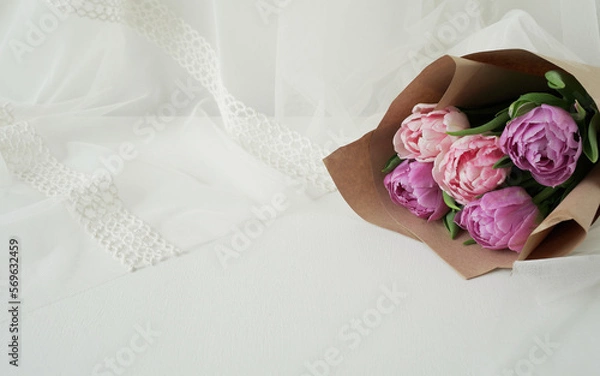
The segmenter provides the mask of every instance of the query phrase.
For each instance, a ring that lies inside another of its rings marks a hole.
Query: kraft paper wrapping
[[[525,50],[498,50],[477,53],[461,57],[443,56],[424,69],[398,96],[393,102],[377,128],[356,141],[340,148],[324,159],[325,164],[341,194],[354,211],[364,219],[376,225],[424,242],[464,277],[468,279],[487,273],[498,268],[511,268],[514,261],[562,256],[572,251],[583,239],[597,215],[600,204],[600,167],[596,166],[588,175],[544,221],[534,230],[520,254],[507,250],[488,250],[476,245],[465,246],[461,243],[470,237],[464,230],[454,241],[449,236],[441,221],[428,222],[417,217],[404,208],[393,203],[383,183],[384,175],[381,170],[387,160],[394,154],[392,139],[402,122],[411,112],[416,103],[439,103],[439,108],[451,105],[461,107],[477,107],[514,99],[524,93],[536,91],[549,91],[543,73],[553,69],[561,69],[571,74],[581,83],[596,102],[600,104],[600,68],[538,56]]]

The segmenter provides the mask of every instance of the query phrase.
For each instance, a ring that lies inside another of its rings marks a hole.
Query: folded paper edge
[[[389,222],[382,220],[381,214],[385,214],[387,221],[392,219],[383,206],[379,198],[372,180],[361,179],[361,177],[371,173],[371,165],[369,162],[369,151],[370,139],[373,132],[371,131],[356,141],[338,149],[324,159],[323,161],[329,173],[332,177],[341,195],[351,208],[362,218],[370,223],[402,234],[419,241],[421,240],[409,230],[401,226],[390,226]],[[341,174],[337,172],[349,168],[346,166],[347,156],[354,156],[352,167],[354,174]],[[347,187],[352,187],[352,189],[347,189]]]

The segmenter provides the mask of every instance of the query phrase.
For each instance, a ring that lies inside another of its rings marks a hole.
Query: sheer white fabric
[[[251,153],[270,165],[295,178],[305,179],[321,190],[331,191],[335,188],[321,161],[325,153],[307,138],[281,125],[242,103],[231,95],[223,84],[220,69],[215,51],[200,34],[181,18],[176,15],[158,0],[101,2],[95,1],[83,2],[79,0],[66,1],[50,0],[60,10],[77,14],[89,18],[123,22],[159,46],[206,88],[216,101],[223,119],[225,130]]]

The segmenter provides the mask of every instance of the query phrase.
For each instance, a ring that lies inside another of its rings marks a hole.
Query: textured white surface
[[[597,226],[571,257],[516,263],[514,271],[501,270],[466,282],[424,245],[364,222],[349,209],[337,192],[318,195],[300,180],[265,165],[254,148],[237,141],[214,94],[198,84],[161,49],[125,25],[56,14],[41,1],[8,0],[0,6],[0,102],[11,102],[15,117],[34,127],[57,160],[74,170],[88,175],[112,162],[125,142],[135,146],[136,157],[115,165],[114,181],[124,205],[184,253],[131,274],[81,229],[61,200],[47,198],[13,175],[0,158],[0,254],[4,254],[9,236],[21,238],[22,295],[20,369],[9,368],[7,355],[0,356],[1,375],[425,375],[594,375],[600,367],[596,354],[600,344],[600,231]],[[462,54],[491,48],[520,47],[549,55],[600,65],[600,39],[596,1],[580,1],[576,8],[566,1],[420,1],[222,1],[164,0],[164,4],[198,31],[216,51],[222,83],[233,97],[296,132],[327,152],[375,127],[389,103],[424,65],[443,53]],[[0,306],[6,307],[8,256],[0,256]],[[0,355],[8,348],[8,311],[0,313]],[[45,29],[31,44],[26,38],[45,21]],[[153,121],[169,103],[176,113]],[[390,299],[390,289],[403,293]],[[14,50],[20,41],[27,50]]]

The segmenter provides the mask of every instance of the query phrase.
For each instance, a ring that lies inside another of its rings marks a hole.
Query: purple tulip
[[[456,214],[455,223],[468,231],[472,238],[483,247],[489,249],[503,249],[507,248],[518,253],[521,251],[531,233],[537,226],[541,220],[539,210],[525,190],[521,187],[515,186],[486,193],[480,198],[467,204],[461,211]]]
[[[412,213],[421,218],[431,221],[440,219],[450,210],[444,202],[442,191],[433,179],[432,174],[433,163],[426,163],[422,162],[405,160],[390,173],[385,176],[384,183],[388,191],[393,202],[406,208]]]
[[[577,125],[569,113],[561,108],[542,104],[523,115],[515,118],[508,123],[500,138],[500,145],[504,153],[509,155],[515,166],[522,170],[530,171],[534,179],[539,183],[546,186],[555,187],[565,182],[575,171],[577,161],[582,151],[582,144]]]

